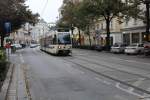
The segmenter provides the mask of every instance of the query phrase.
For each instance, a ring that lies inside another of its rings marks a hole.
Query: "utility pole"
[[[145,0],[145,2],[144,2],[146,5],[146,41],[149,41],[149,35],[150,31],[149,33],[150,22],[148,21],[150,21],[149,17],[150,17],[149,13],[150,9],[149,11],[150,5],[149,7],[150,1],[150,0]]]

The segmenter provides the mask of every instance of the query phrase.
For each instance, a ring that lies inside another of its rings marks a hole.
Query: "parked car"
[[[114,53],[124,53],[125,48],[127,45],[128,44],[119,43],[115,43],[111,48],[111,52]]]
[[[30,48],[34,48],[38,46],[37,44],[30,44]]]
[[[144,45],[141,43],[136,43],[132,44],[126,47],[125,49],[125,53],[128,54],[137,54],[144,53]]]
[[[25,48],[26,46],[26,44],[21,44],[22,48]]]
[[[23,47],[19,44],[12,44],[11,47],[15,47],[17,49],[21,49]]]
[[[95,45],[95,50],[100,51],[104,50],[104,46],[100,45]]]
[[[150,55],[150,42],[146,42],[145,44],[144,42],[144,55],[146,56]]]

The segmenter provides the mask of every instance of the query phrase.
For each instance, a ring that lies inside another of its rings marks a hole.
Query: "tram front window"
[[[71,44],[71,41],[70,34],[59,34],[58,37],[58,44]]]

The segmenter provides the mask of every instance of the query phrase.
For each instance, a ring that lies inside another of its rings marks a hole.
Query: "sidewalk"
[[[11,71],[8,71],[8,73],[13,74],[8,76],[10,80],[6,83],[8,84],[4,83],[3,87],[6,88],[2,90],[0,94],[1,95],[3,95],[0,98],[0,100],[30,100],[28,96],[26,85],[25,76],[25,72],[24,70],[25,64],[24,64],[20,61],[20,57],[19,54],[11,54],[10,56],[10,60],[9,58],[10,62],[14,65],[14,68],[12,69],[10,68]],[[4,98],[1,98],[2,97]]]
[[[14,67],[14,71],[11,84],[10,85],[7,96],[6,100],[29,100],[27,95],[26,86],[24,78],[23,66],[18,64],[19,65],[17,65]]]

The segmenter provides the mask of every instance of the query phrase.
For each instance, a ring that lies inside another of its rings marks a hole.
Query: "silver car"
[[[111,48],[111,52],[114,53],[124,53],[125,47],[128,45],[121,43],[115,43]]]
[[[144,53],[144,45],[140,43],[136,43],[132,44],[126,47],[125,49],[125,53],[128,54],[137,54]]]

